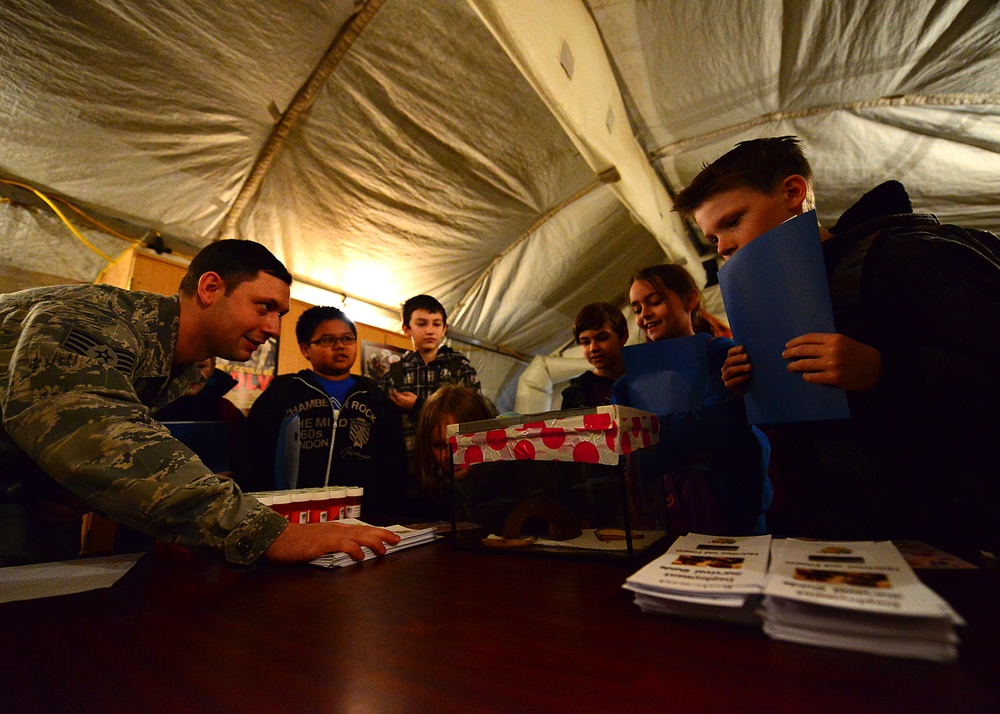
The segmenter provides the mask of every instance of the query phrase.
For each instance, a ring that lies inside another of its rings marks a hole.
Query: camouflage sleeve
[[[90,310],[75,303],[71,309],[59,304],[35,304],[24,321],[17,348],[12,352],[6,389],[1,390],[4,427],[11,438],[55,480],[93,506],[125,524],[158,538],[184,545],[207,548],[235,564],[253,564],[287,525],[283,518],[239,490],[232,481],[219,479],[190,451],[151,418],[150,410],[138,399],[129,371],[141,360],[143,345],[125,316],[112,315],[95,308]],[[84,334],[98,338],[96,349],[83,350],[69,342],[69,334]]]

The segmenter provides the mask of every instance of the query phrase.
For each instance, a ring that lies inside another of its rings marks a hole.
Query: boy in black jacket
[[[295,328],[301,354],[310,362],[311,369],[276,377],[251,408],[241,439],[236,462],[236,481],[248,491],[318,487],[328,485],[363,486],[365,514],[396,516],[405,485],[406,457],[400,412],[370,378],[350,373],[358,354],[356,325],[340,310],[333,307],[312,307],[303,313]],[[291,418],[299,417],[299,447],[296,483],[275,464],[283,463],[284,453],[278,453],[281,435]]]
[[[1000,385],[996,367],[1000,344],[1000,241],[991,233],[941,224],[934,215],[916,213],[901,183],[890,180],[867,193],[828,230],[819,226],[837,333],[809,333],[790,340],[781,356],[805,381],[843,388],[848,392],[851,419],[774,425],[773,454],[780,456],[788,498],[802,535],[833,539],[919,538],[941,546],[1000,551],[1000,421],[996,416]],[[771,228],[815,206],[811,167],[795,137],[774,137],[744,142],[705,168],[677,197],[674,209],[693,218],[722,257],[727,259]],[[730,350],[721,375],[727,388],[743,394],[752,376],[749,355],[739,345]]]

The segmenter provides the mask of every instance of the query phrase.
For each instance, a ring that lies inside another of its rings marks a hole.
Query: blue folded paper
[[[735,341],[745,346],[753,369],[750,387],[745,399],[749,424],[767,424],[850,418],[846,393],[838,388],[806,382],[800,374],[787,371],[788,361],[780,356],[789,340],[807,333],[832,333],[836,331],[815,211],[808,211],[764,233],[738,251],[723,265],[718,274],[721,291]]]
[[[689,411],[701,405],[704,400],[708,379],[708,368],[706,344],[712,337],[705,334],[697,334],[692,336],[659,341],[624,347],[622,351],[629,402],[630,406],[660,415]]]

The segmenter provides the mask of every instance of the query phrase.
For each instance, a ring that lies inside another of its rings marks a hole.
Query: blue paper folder
[[[630,406],[660,415],[670,414],[692,410],[702,404],[707,386],[708,372],[706,342],[712,338],[704,334],[697,334],[693,336],[664,340],[625,347],[622,352]]]
[[[801,374],[787,371],[788,361],[780,356],[789,339],[811,332],[832,333],[836,331],[815,211],[810,211],[787,221],[761,235],[733,255],[718,272],[720,287],[735,341],[745,346],[753,369],[750,389],[745,397],[749,424],[766,424],[850,418],[846,394],[842,389],[805,382]]]

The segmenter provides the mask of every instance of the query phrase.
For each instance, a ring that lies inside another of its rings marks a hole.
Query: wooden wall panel
[[[139,253],[136,257],[135,265],[133,270],[130,289],[135,290],[149,292],[165,295],[173,295],[177,293],[187,269],[187,264],[180,264],[158,256],[144,253]]]
[[[107,266],[100,274],[95,282],[98,284],[106,284],[127,289],[130,289],[132,275],[137,249],[134,247],[130,247],[125,251],[112,263]]]

